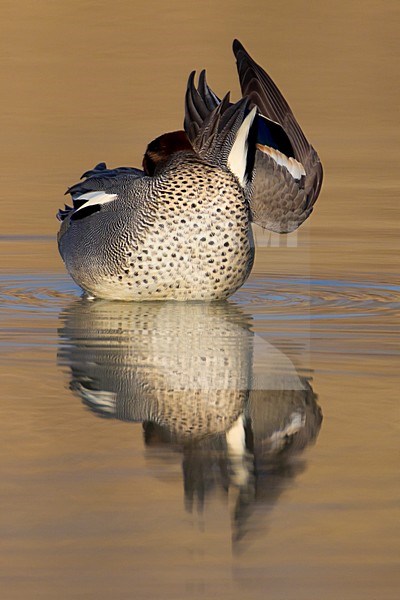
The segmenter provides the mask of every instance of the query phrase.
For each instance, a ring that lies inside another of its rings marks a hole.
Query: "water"
[[[6,600],[38,598],[197,599],[203,598],[392,600],[398,596],[398,390],[400,290],[398,280],[397,169],[395,159],[399,132],[393,63],[398,41],[393,29],[398,3],[366,1],[361,15],[358,3],[340,3],[330,7],[289,2],[280,7],[254,2],[250,12],[238,3],[220,3],[204,28],[204,7],[178,2],[159,15],[155,6],[81,2],[43,3],[3,3],[1,24],[5,55],[0,67],[6,85],[2,124],[3,201],[0,225],[0,355],[1,385],[0,426],[2,443],[0,535],[1,597]],[[87,168],[104,159],[113,164],[138,164],[147,141],[162,132],[180,126],[185,78],[190,69],[206,66],[216,91],[237,90],[229,44],[237,36],[275,76],[322,157],[327,179],[314,215],[299,232],[282,238],[257,231],[257,260],[249,281],[228,302],[213,305],[133,304],[84,301],[57,256],[55,211],[63,203],[62,191]]]

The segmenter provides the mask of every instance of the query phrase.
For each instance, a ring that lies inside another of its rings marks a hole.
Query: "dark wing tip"
[[[193,84],[196,72],[194,69],[189,75],[188,79],[187,88],[191,88],[191,87]]]
[[[235,38],[233,41],[232,46],[233,52],[236,57],[239,51],[243,51],[247,53],[244,47],[239,40]]]

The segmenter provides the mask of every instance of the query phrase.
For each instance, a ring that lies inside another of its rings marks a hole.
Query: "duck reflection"
[[[182,452],[185,501],[187,510],[202,509],[208,494],[215,488],[223,489],[232,501],[233,540],[238,541],[249,530],[248,519],[257,504],[271,509],[283,489],[305,467],[298,454],[317,438],[323,416],[309,381],[298,374],[292,362],[281,352],[251,330],[251,317],[232,303],[128,303],[75,301],[61,316],[59,363],[68,366],[71,372],[70,387],[91,410],[102,416],[143,423],[145,445],[149,453],[168,448]]]

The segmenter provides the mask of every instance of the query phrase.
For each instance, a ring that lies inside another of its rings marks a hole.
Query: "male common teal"
[[[143,170],[127,167],[108,169],[103,162],[82,176],[82,181],[68,189],[73,205],[59,211],[58,218],[62,222],[58,238],[59,250],[70,275],[89,297],[126,300],[218,300],[227,298],[245,282],[252,268],[254,253],[251,221],[274,232],[285,233],[295,230],[311,213],[322,183],[322,167],[317,153],[307,140],[281,93],[266,72],[255,63],[240,43],[236,39],[233,44],[243,98],[234,104],[229,101],[229,93],[221,101],[207,84],[204,70],[200,75],[197,87],[194,82],[195,72],[190,75],[186,92],[184,130],[162,135],[148,145],[143,161]]]

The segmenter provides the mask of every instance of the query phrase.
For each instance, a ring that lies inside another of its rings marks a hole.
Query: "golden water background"
[[[399,546],[395,528],[398,497],[398,470],[399,268],[398,170],[399,150],[399,2],[390,0],[357,2],[275,1],[170,2],[2,0],[0,7],[1,147],[1,204],[0,237],[1,282],[0,315],[2,321],[0,434],[2,438],[0,535],[1,595],[4,600],[65,598],[166,599],[201,598],[390,600],[397,598]],[[57,353],[62,345],[63,313],[78,301],[78,290],[70,283],[57,252],[55,212],[64,203],[64,189],[95,163],[139,166],[146,144],[160,133],[182,127],[184,92],[189,71],[206,68],[211,87],[220,95],[230,89],[235,99],[239,93],[231,45],[235,36],[275,79],[321,158],[326,173],[323,189],[312,218],[286,243],[258,233],[257,263],[247,286],[232,299],[254,318],[254,330],[289,356],[299,373],[309,374],[325,418],[316,446],[305,450],[306,467],[284,486],[277,502],[255,509],[244,544],[232,550],[230,511],[218,493],[207,500],[203,515],[184,510],[180,452],[148,454],[144,448],[140,424],[96,418],[69,390],[69,368],[57,365]]]

